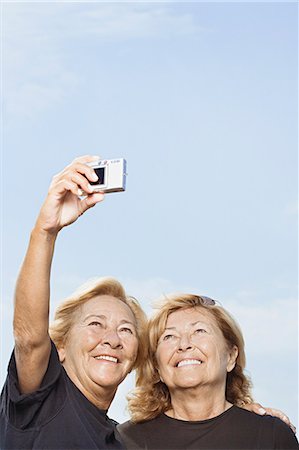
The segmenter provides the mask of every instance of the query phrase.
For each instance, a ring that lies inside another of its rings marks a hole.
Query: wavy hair
[[[96,296],[107,295],[117,298],[126,304],[130,309],[135,317],[138,340],[138,348],[137,357],[133,369],[137,368],[144,363],[147,357],[147,338],[146,334],[147,324],[147,320],[146,316],[138,302],[134,297],[128,296],[120,282],[113,278],[108,277],[90,280],[77,289],[72,295],[64,300],[58,307],[55,313],[54,320],[49,328],[49,333],[51,338],[58,349],[65,343],[76,316],[82,305]]]
[[[128,406],[131,416],[131,420],[136,423],[152,419],[171,408],[171,399],[169,391],[167,387],[160,379],[155,356],[159,339],[165,329],[168,316],[175,311],[192,307],[197,308],[204,308],[213,316],[221,331],[228,347],[238,346],[238,355],[234,369],[227,374],[225,395],[228,401],[238,406],[242,406],[253,401],[250,390],[251,386],[250,379],[244,374],[245,362],[244,341],[242,333],[238,325],[231,315],[223,308],[213,301],[207,303],[208,298],[190,294],[173,294],[166,297],[156,305],[158,309],[156,313],[148,322],[148,335],[149,355],[145,364],[136,371],[136,388],[128,398]]]

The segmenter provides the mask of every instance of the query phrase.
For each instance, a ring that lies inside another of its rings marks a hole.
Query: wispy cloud
[[[80,11],[74,18],[87,26],[86,29],[88,33],[111,39],[122,39],[169,36],[184,35],[191,35],[199,31],[192,15],[187,13],[179,13],[177,9],[175,10],[170,6],[163,6],[160,4],[146,4],[131,3],[127,4],[121,4],[94,6],[85,11]]]
[[[181,13],[170,5],[166,6],[159,4],[115,3],[35,3],[9,3],[3,6],[3,70],[5,111],[10,117],[17,116],[33,117],[42,111],[59,104],[66,98],[70,97],[81,82],[80,73],[72,68],[69,59],[69,48],[75,49],[83,44],[88,46],[111,41],[123,41],[129,39],[172,37],[178,35],[188,35],[196,33],[198,29],[191,14]],[[83,50],[78,50],[78,59]]]
[[[202,30],[197,24],[192,13],[183,12],[178,8],[170,4],[155,3],[119,2],[110,3],[106,2],[90,3],[48,3],[29,3],[5,4],[4,13],[4,19],[5,31],[12,39],[21,36],[26,38],[45,42],[49,39],[63,39],[77,36],[82,38],[92,35],[104,37],[108,39],[125,39],[160,36],[192,35]]]

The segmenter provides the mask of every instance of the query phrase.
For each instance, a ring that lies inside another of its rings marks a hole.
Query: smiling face
[[[95,398],[104,393],[113,396],[118,386],[133,367],[138,352],[138,339],[135,318],[129,306],[117,298],[105,295],[101,295],[91,299],[84,303],[76,313],[74,323],[70,330],[64,346],[59,349],[60,359],[67,373],[76,386],[90,399]]]
[[[193,307],[185,309],[180,309],[170,314],[167,320],[165,329],[159,339],[156,354],[157,365],[161,380],[165,383],[172,395],[178,389],[194,388],[202,386],[208,386],[212,388],[221,388],[225,393],[225,387],[227,372],[231,371],[234,367],[238,352],[236,347],[229,349],[216,320],[206,308]]]

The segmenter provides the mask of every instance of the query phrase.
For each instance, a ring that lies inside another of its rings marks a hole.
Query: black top
[[[82,450],[109,449],[125,449],[115,436],[115,422],[108,418],[105,411],[99,409],[89,401],[73,383],[68,376],[60,363],[57,351],[53,343],[48,368],[40,387],[36,392],[28,394],[21,394],[18,389],[18,384],[15,360],[13,352],[8,369],[8,375],[0,398],[0,450],[8,449],[63,450],[78,449]]]
[[[279,419],[269,416],[262,416],[234,406],[215,418],[201,421],[184,421],[171,418],[163,414],[154,419],[141,423],[133,424],[129,421],[117,427],[122,439],[128,450],[138,449],[157,450],[175,450],[198,449],[236,450],[247,449],[253,450],[284,449],[299,449],[297,440],[291,429]]]

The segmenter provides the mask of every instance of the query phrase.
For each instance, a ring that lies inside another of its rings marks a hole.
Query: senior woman
[[[241,331],[232,317],[213,300],[206,297],[194,295],[174,295],[167,297],[149,324],[149,335],[150,357],[146,365],[138,370],[137,388],[134,394],[129,400],[129,408],[133,419],[118,427],[122,439],[128,449],[166,450],[193,449],[298,449],[298,443],[292,430],[279,419],[269,416],[260,416],[239,407],[251,402],[250,383],[244,372],[245,362],[244,343]]]
[[[50,272],[56,238],[60,230],[73,222],[83,213],[103,199],[103,193],[92,194],[89,182],[97,180],[94,170],[86,164],[93,161],[95,157],[86,156],[77,159],[54,178],[31,235],[29,246],[16,286],[14,320],[15,348],[9,364],[7,379],[1,395],[0,428],[0,449],[69,449],[124,449],[115,435],[115,423],[108,418],[106,413],[119,385],[130,371],[142,363],[146,350],[144,343],[145,316],[136,300],[127,296],[121,284],[113,279],[96,280],[71,296],[58,308],[53,326],[49,331]],[[79,196],[80,189],[90,194],[82,200]],[[84,258],[76,254],[80,266],[84,265]]]

